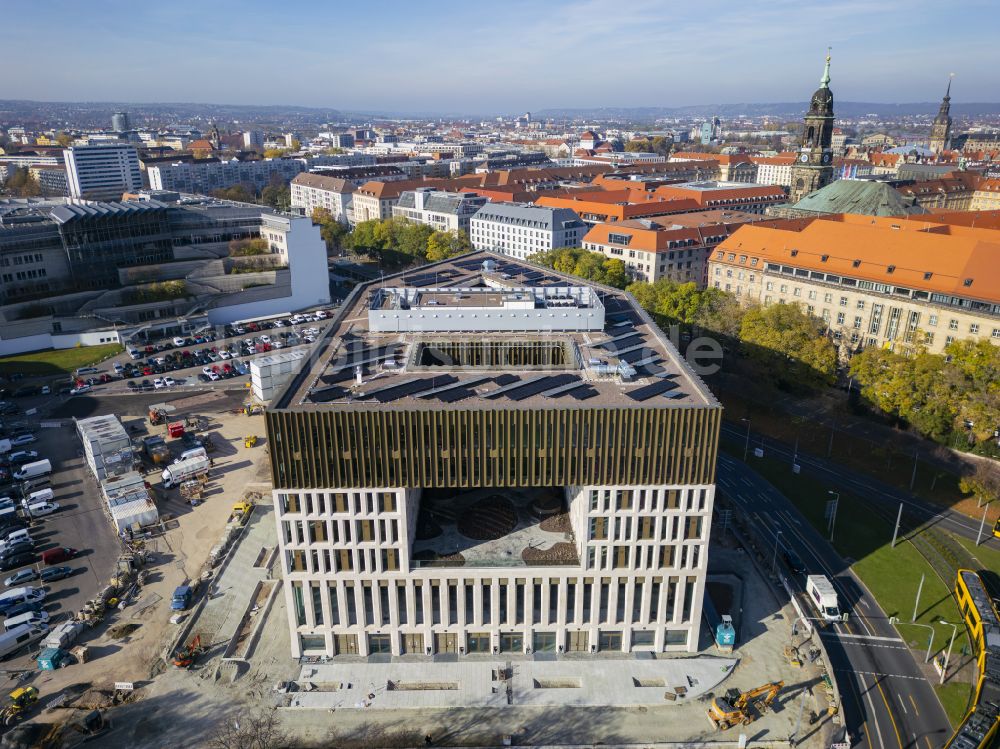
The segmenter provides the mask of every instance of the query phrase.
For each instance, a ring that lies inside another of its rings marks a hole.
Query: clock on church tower
[[[833,154],[831,145],[834,126],[833,95],[829,87],[830,79],[830,56],[828,53],[820,86],[812,96],[809,109],[805,116],[803,133],[797,158],[791,169],[791,181],[790,202],[794,204],[807,194],[821,188],[833,181]]]

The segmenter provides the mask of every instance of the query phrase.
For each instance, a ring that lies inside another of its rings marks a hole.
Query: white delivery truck
[[[194,457],[172,464],[163,470],[161,474],[164,488],[168,489],[179,484],[184,481],[207,472],[210,464],[208,458],[204,456]]]
[[[51,462],[47,459],[43,459],[24,464],[19,470],[14,472],[13,476],[18,481],[23,481],[37,478],[51,474],[52,470]]]
[[[822,575],[809,575],[807,578],[806,591],[814,607],[823,619],[829,622],[841,621],[842,617],[839,610],[837,593],[828,578]]]

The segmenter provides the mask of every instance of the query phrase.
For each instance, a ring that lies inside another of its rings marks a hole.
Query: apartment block
[[[124,192],[131,192],[142,188],[142,181],[137,152],[134,146],[121,144],[103,144],[90,146],[77,146],[64,150],[64,155],[69,193],[70,197],[94,200],[120,200]]]
[[[470,192],[447,192],[424,187],[403,192],[398,201],[392,208],[393,218],[401,218],[428,225],[439,231],[469,233],[471,217],[487,203],[487,199]]]
[[[470,224],[470,238],[474,249],[489,250],[520,259],[524,259],[536,253],[560,247],[579,247],[588,227],[573,210],[566,208],[550,208],[525,204],[503,203],[489,203],[481,208],[472,218]]]
[[[342,178],[310,173],[302,173],[293,178],[290,184],[291,206],[293,210],[310,217],[314,209],[321,208],[328,210],[335,220],[345,224],[349,223],[352,199],[355,188],[353,183]]]
[[[658,217],[597,224],[591,228],[583,238],[583,249],[604,253],[608,257],[622,260],[633,279],[651,282],[664,278],[681,283],[692,282],[705,287],[708,279],[707,263],[712,250],[740,226],[764,220],[760,214],[726,210],[710,210]]]
[[[209,194],[215,190],[229,188],[240,184],[247,185],[258,191],[269,185],[275,178],[287,183],[306,168],[305,160],[294,159],[272,159],[245,161],[234,159],[221,161],[207,159],[190,162],[180,161],[146,167],[151,190],[165,190],[196,194]]]

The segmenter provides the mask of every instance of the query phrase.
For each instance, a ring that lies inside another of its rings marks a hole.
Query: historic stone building
[[[947,90],[940,106],[939,112],[932,125],[930,133],[929,147],[934,153],[939,155],[950,147],[952,119],[950,116],[950,90],[951,80],[949,79]]]
[[[804,128],[800,147],[796,162],[791,168],[791,182],[790,201],[793,205],[806,195],[825,186],[833,181],[833,161],[832,138],[834,126],[833,95],[829,87],[830,79],[830,57],[828,53],[820,87],[812,96],[810,107],[804,119]]]

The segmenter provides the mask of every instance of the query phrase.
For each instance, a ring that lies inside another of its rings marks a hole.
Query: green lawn
[[[21,373],[25,375],[52,375],[71,374],[78,368],[95,364],[122,351],[123,347],[119,344],[104,344],[92,346],[84,346],[67,349],[47,350],[22,354],[0,358],[0,374]]]
[[[898,616],[903,623],[911,620],[920,579],[925,576],[915,622],[933,625],[935,632],[932,655],[946,649],[952,633],[952,627],[938,623],[939,618],[960,623],[961,616],[948,584],[940,579],[915,547],[907,542],[897,542],[896,548],[890,548],[893,525],[873,513],[862,500],[846,492],[841,492],[833,544],[840,555],[853,561],[852,568],[874,596],[888,616]],[[749,464],[792,501],[811,525],[826,536],[827,524],[824,514],[831,487],[807,476],[793,474],[788,463],[769,458],[751,459]],[[955,726],[965,714],[972,689],[970,683],[950,682],[942,687],[935,685],[950,720]],[[925,628],[900,623],[897,629],[923,661],[930,632]],[[960,625],[953,649],[953,660],[969,645],[965,627]],[[1000,557],[1000,553],[988,548],[989,553]],[[983,556],[978,557],[986,564],[991,563]]]
[[[955,538],[967,551],[979,561],[981,565],[980,569],[996,571],[1000,571],[1000,549],[996,548],[998,544],[992,535],[992,529],[988,523],[984,530],[984,538],[989,539],[977,547],[974,541],[958,537]]]

